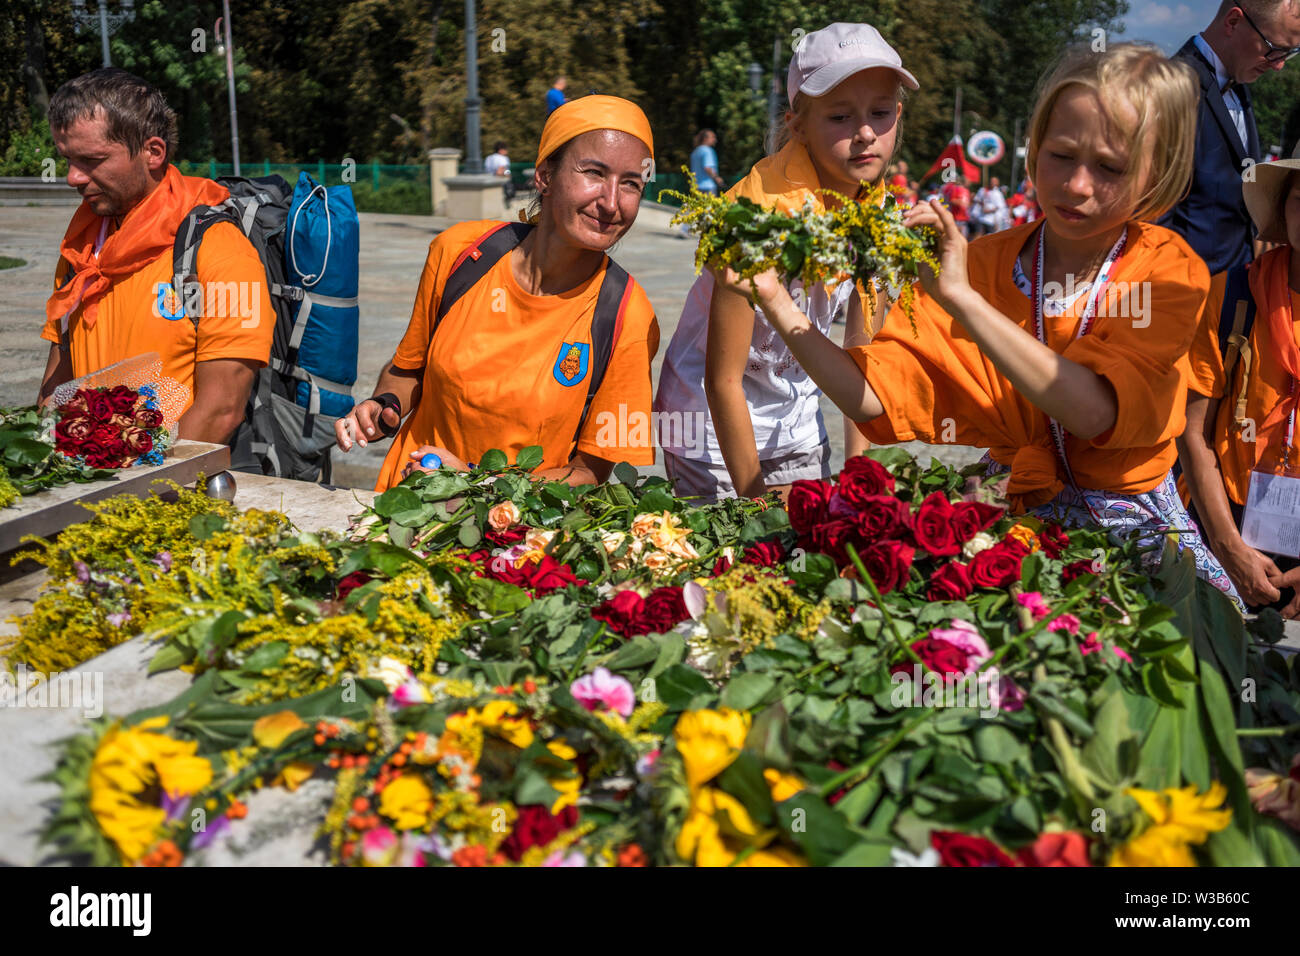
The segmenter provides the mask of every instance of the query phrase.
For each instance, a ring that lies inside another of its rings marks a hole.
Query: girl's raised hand
[[[742,279],[736,271],[729,266],[719,267],[709,264],[708,269],[714,275],[715,281],[719,286],[744,297],[766,311],[771,311],[771,307],[780,301],[782,296],[789,298],[789,294],[775,269],[771,269],[756,275],[751,279]]]
[[[967,242],[950,210],[939,199],[925,203],[919,203],[904,214],[904,225],[908,227],[927,226],[934,228],[939,237],[936,253],[941,269],[937,276],[931,269],[923,266],[920,271],[920,281],[925,291],[949,311],[949,304],[970,291],[967,268]]]

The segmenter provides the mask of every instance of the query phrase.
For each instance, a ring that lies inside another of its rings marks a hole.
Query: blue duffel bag
[[[298,379],[296,401],[311,414],[334,418],[347,415],[355,403],[350,390],[356,381],[359,331],[358,285],[359,279],[359,221],[349,185],[328,188],[315,182],[306,172],[301,172],[292,197],[285,238],[285,256],[289,284],[302,289],[302,299],[293,301],[293,329],[287,354],[277,370]]]

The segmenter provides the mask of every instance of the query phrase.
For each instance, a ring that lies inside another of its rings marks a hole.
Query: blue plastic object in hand
[[[420,460],[421,467],[431,469],[436,469],[442,466],[441,458],[437,454],[429,453],[423,456]]]

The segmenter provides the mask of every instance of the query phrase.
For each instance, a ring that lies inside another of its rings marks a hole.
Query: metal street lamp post
[[[225,54],[228,88],[228,96],[230,116],[232,151],[233,176],[241,176],[240,154],[237,119],[236,94],[233,64],[233,44],[231,22],[228,0],[223,0],[223,16],[218,20],[213,32],[218,36],[217,54]],[[224,23],[224,37],[221,31]]]
[[[133,21],[135,17],[134,0],[120,0],[121,10],[117,13],[109,14],[107,0],[98,0],[98,11],[94,15],[86,9],[86,0],[72,0],[74,30],[79,34],[83,28],[97,25],[100,34],[102,51],[102,67],[112,67],[109,43],[109,36],[115,32],[126,22]]]
[[[467,174],[478,174],[483,171],[482,154],[480,143],[480,99],[478,93],[476,5],[474,0],[465,0],[465,11],[466,29],[465,33],[467,93],[466,100],[466,147],[467,157],[466,170]]]

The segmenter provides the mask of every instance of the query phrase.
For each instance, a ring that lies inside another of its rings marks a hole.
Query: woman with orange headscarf
[[[559,106],[546,121],[536,161],[536,197],[527,223],[476,221],[456,224],[432,241],[408,329],[379,380],[375,396],[362,402],[335,427],[341,450],[396,434],[375,489],[383,491],[411,473],[443,466],[465,471],[489,449],[501,449],[512,459],[524,446],[541,446],[545,455],[536,476],[576,484],[604,481],[617,461],[646,466],[654,461],[648,425],[651,400],[650,363],[658,348],[659,332],[653,310],[642,288],[605,254],[632,227],[653,160],[653,139],[647,118],[636,105],[619,97],[590,95]]]

